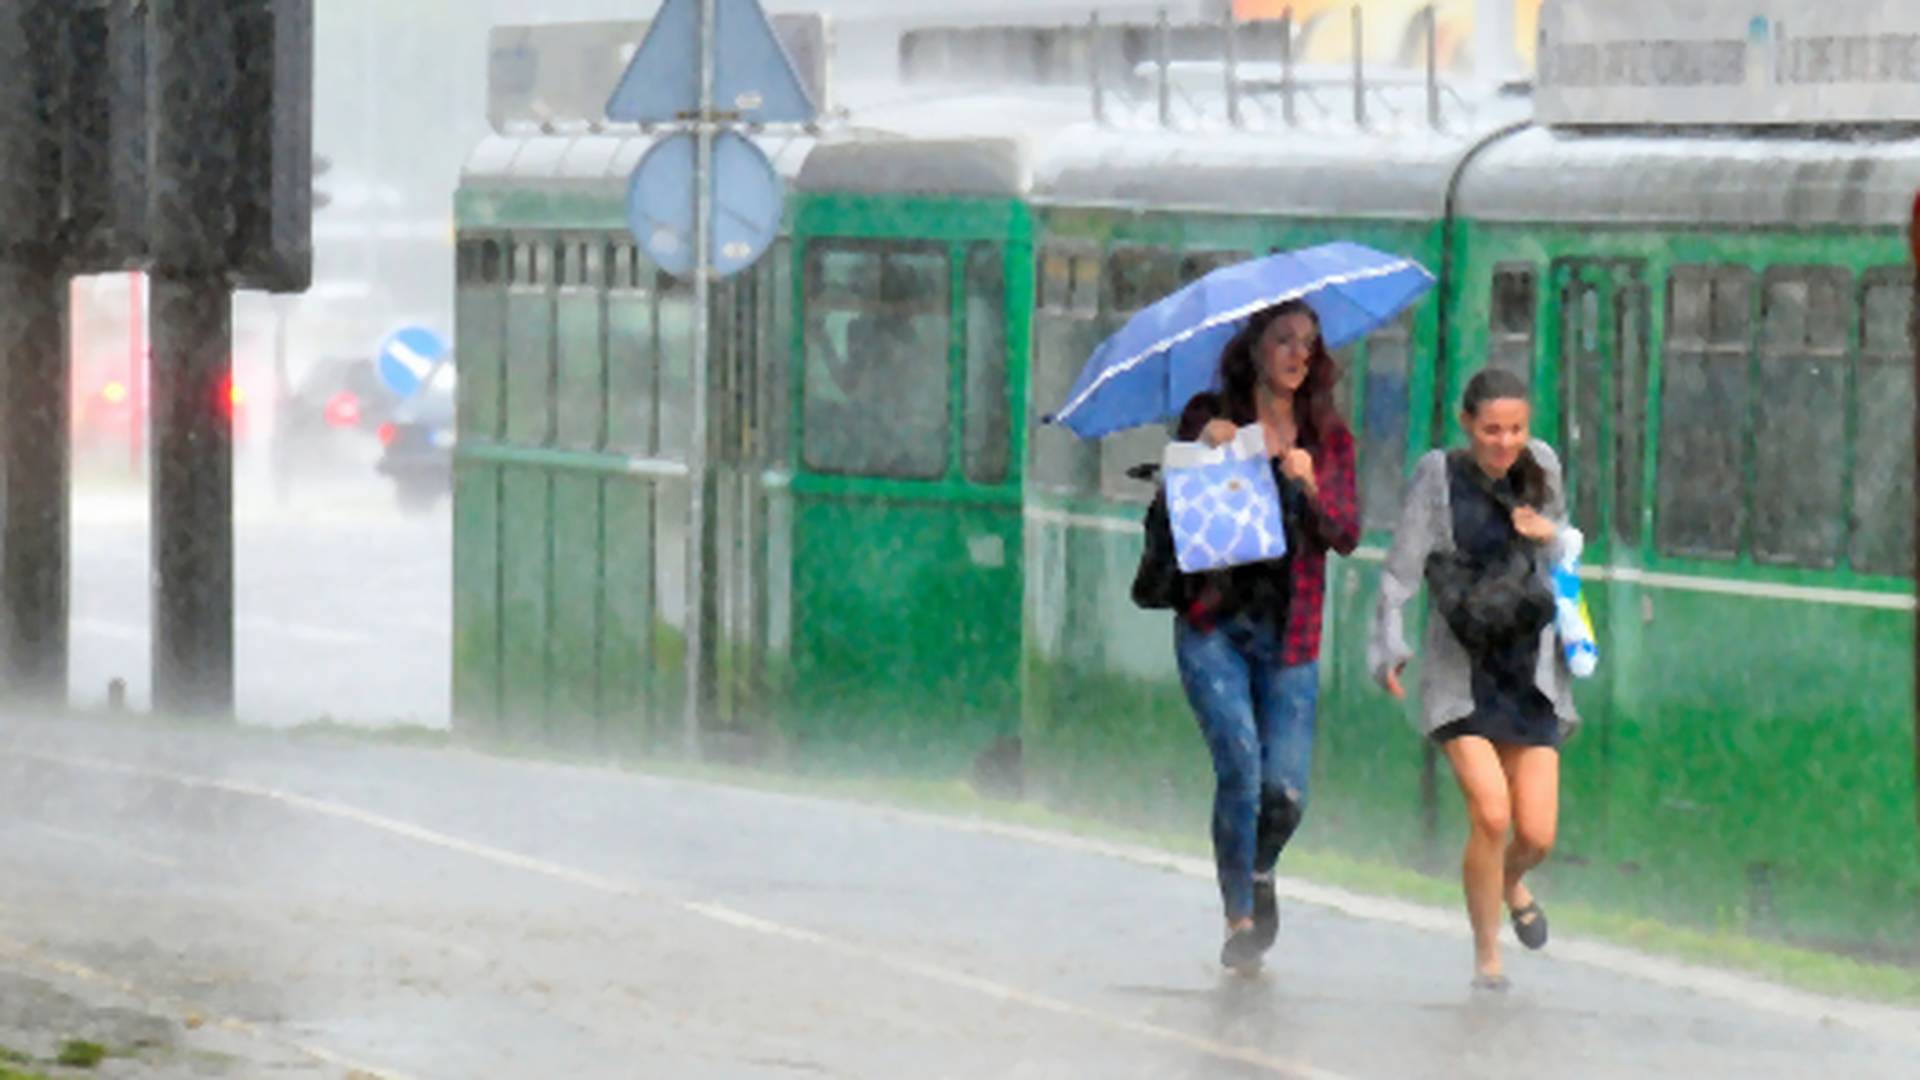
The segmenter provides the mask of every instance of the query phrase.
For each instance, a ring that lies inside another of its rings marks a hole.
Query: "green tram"
[[[1092,447],[1042,425],[1095,343],[1139,306],[1215,265],[1270,250],[1347,237],[1421,259],[1442,283],[1400,323],[1345,351],[1345,406],[1359,440],[1367,546],[1331,571],[1311,841],[1424,865],[1453,847],[1453,793],[1402,712],[1367,679],[1362,655],[1378,565],[1411,460],[1455,437],[1451,407],[1466,377],[1485,362],[1527,373],[1536,388],[1536,431],[1562,448],[1575,521],[1584,529],[1603,667],[1578,689],[1585,724],[1567,750],[1555,891],[1697,922],[1867,945],[1920,939],[1920,851],[1915,802],[1911,275],[1904,233],[1920,172],[1920,142],[1570,134],[1522,126],[1471,139],[1127,132],[1072,125],[1044,132],[1016,103],[1025,137],[843,136],[781,145],[792,188],[783,236],[754,270],[718,288],[713,330],[708,615],[703,741],[749,755],[947,777],[1018,751],[1034,794],[1128,819],[1202,821],[1210,773],[1176,682],[1165,614],[1136,611],[1127,599],[1147,491],[1123,470],[1156,454],[1164,432],[1133,433]],[[458,197],[461,403],[455,510],[455,716],[464,734],[603,754],[645,752],[680,741],[683,526],[687,488],[690,293],[639,256],[624,225],[624,178],[645,143],[631,137],[493,139],[473,158]]]

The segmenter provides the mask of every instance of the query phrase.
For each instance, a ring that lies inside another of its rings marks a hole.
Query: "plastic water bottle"
[[[1556,628],[1569,669],[1576,678],[1590,677],[1596,669],[1598,660],[1597,645],[1588,608],[1582,594],[1578,573],[1580,556],[1584,546],[1584,536],[1577,528],[1569,527],[1562,531],[1558,539],[1551,572],[1556,604]]]

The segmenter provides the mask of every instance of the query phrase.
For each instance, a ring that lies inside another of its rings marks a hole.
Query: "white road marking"
[[[1655,958],[1624,948],[1556,933],[1551,950],[1555,958],[1715,998],[1744,1007],[1778,1013],[1800,1020],[1817,1020],[1920,1046],[1920,1011],[1797,990],[1720,969]],[[859,804],[884,815],[962,833],[1003,837],[1052,848],[1108,857],[1212,882],[1216,873],[1208,860],[1131,845],[1088,839],[1041,829],[896,810]],[[1470,936],[1464,917],[1452,911],[1372,896],[1290,878],[1276,877],[1276,893],[1283,898],[1332,910],[1353,918],[1393,925],[1465,940]]]
[[[98,759],[4,749],[6,753],[78,769],[132,776],[195,788],[249,796],[349,822],[509,868],[529,872],[609,894],[660,903],[730,927],[811,946],[961,990],[1177,1046],[1275,1074],[1312,1080],[1347,1080],[1342,1074],[1239,1046],[1108,1013],[990,979],[764,919],[718,903],[674,900],[618,879],[447,834],[347,804],[244,782],[189,776]]]

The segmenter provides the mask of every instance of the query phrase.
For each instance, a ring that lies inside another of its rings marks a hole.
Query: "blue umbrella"
[[[1417,262],[1349,242],[1338,242],[1251,260],[1218,269],[1145,308],[1095,350],[1060,409],[1045,419],[1088,439],[1173,417],[1195,395],[1214,386],[1222,349],[1256,311],[1293,299],[1302,299],[1315,310],[1328,349],[1337,349],[1388,323],[1432,287],[1435,278]]]

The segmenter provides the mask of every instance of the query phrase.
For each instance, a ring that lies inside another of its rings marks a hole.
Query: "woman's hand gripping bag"
[[[1267,452],[1263,428],[1256,424],[1241,427],[1233,440],[1216,448],[1197,442],[1173,442],[1164,451],[1162,476],[1177,562],[1182,573],[1194,574],[1283,558],[1287,553],[1280,495]]]

